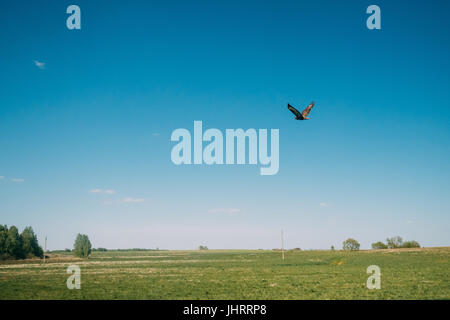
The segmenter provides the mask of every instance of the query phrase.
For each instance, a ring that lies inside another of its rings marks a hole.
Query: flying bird
[[[308,120],[309,118],[307,117],[314,106],[315,104],[316,103],[312,102],[300,113],[296,108],[292,107],[288,102],[288,109],[296,116],[295,119],[296,120]]]

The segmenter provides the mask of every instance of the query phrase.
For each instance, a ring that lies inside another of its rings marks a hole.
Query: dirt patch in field
[[[139,259],[156,258],[167,258],[174,257],[169,255],[152,256],[148,255],[148,256],[143,255],[137,256],[128,256],[124,255],[122,256],[109,256],[99,257],[97,256],[92,258],[97,259],[103,260],[120,259]]]
[[[142,260],[108,261],[88,261],[84,260],[78,261],[75,264],[79,266],[101,266],[124,265],[151,264],[176,264],[199,263],[212,263],[237,262],[241,262],[241,260],[231,259],[216,259],[212,260],[206,259],[187,259],[185,260],[164,260],[148,261]],[[63,266],[65,267],[71,265],[73,261],[61,263],[60,262],[54,263],[29,263],[0,265],[0,270],[11,269],[37,268],[41,268],[45,269],[50,268],[58,268]],[[250,260],[245,261],[250,263]]]
[[[364,250],[361,252],[366,252],[371,253],[375,252],[386,253],[394,253],[415,252],[435,252],[433,253],[440,252],[444,252],[448,253],[448,247],[435,247],[431,248],[405,248],[385,249],[380,249]]]

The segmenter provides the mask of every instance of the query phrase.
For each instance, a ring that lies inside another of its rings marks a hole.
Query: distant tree
[[[372,243],[372,249],[387,249],[388,247],[387,245],[380,241],[379,241],[375,243]]]
[[[64,251],[67,252],[71,252],[71,249],[66,248]]]
[[[22,244],[22,240],[19,234],[17,227],[13,226],[11,226],[8,231],[6,240],[5,245],[6,253],[10,256],[16,259],[23,259],[24,257],[23,247]]]
[[[6,250],[6,242],[8,235],[8,227],[5,225],[0,225],[0,259],[5,259],[10,258],[10,257]]]
[[[92,246],[90,241],[87,235],[79,234],[78,234],[75,241],[73,250],[74,254],[75,255],[82,258],[86,258],[90,255]]]
[[[41,247],[39,246],[38,242],[37,237],[32,228],[33,227],[26,227],[22,232],[20,236],[22,239],[22,245],[23,253],[25,257],[29,257],[34,256],[42,258],[43,256],[43,251]]]
[[[335,250],[334,245],[331,246],[331,247],[332,252],[333,251]]]
[[[200,245],[199,248],[199,250],[208,250],[208,248],[209,247],[205,246]]]
[[[386,239],[387,245],[387,246],[389,249],[400,248],[402,246],[403,240],[401,237],[397,236],[398,237],[394,237],[388,238]]]
[[[343,242],[343,250],[350,250],[352,251],[359,250],[360,246],[359,242],[354,239],[350,238],[349,238]]]
[[[405,241],[402,245],[401,247],[404,248],[420,248],[420,244],[416,241],[412,240],[413,241]]]

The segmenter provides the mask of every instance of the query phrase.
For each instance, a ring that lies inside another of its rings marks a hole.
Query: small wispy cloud
[[[142,198],[136,198],[126,197],[128,198],[124,198],[120,201],[126,203],[138,203],[143,202],[146,200]]]
[[[329,204],[325,202],[321,202],[319,205],[322,207],[329,207]]]
[[[139,198],[125,197],[127,198],[115,199],[108,199],[102,202],[103,205],[118,205],[126,203],[128,204],[133,203],[141,203],[145,201],[147,201],[143,198]]]
[[[41,61],[34,60],[34,64],[40,69],[43,70],[41,69],[45,69],[45,63],[43,62],[39,62]]]
[[[407,224],[411,224],[415,222],[412,220],[407,220],[406,222]]]
[[[10,180],[13,182],[20,183],[24,182],[24,179],[20,178],[11,178]]]
[[[116,194],[116,191],[111,189],[92,189],[88,192],[92,193],[103,194]]]
[[[160,135],[160,134],[156,132],[152,134],[154,137],[155,135],[155,137]]]
[[[5,177],[4,176],[0,176],[0,180],[4,179]]]
[[[215,213],[232,214],[236,214],[241,212],[241,209],[237,208],[214,208],[209,211],[211,213]]]

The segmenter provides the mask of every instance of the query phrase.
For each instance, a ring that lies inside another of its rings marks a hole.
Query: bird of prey
[[[292,107],[288,102],[288,109],[296,116],[295,119],[296,120],[308,120],[309,118],[307,117],[314,106],[315,104],[316,103],[312,102],[300,113],[296,108]]]

